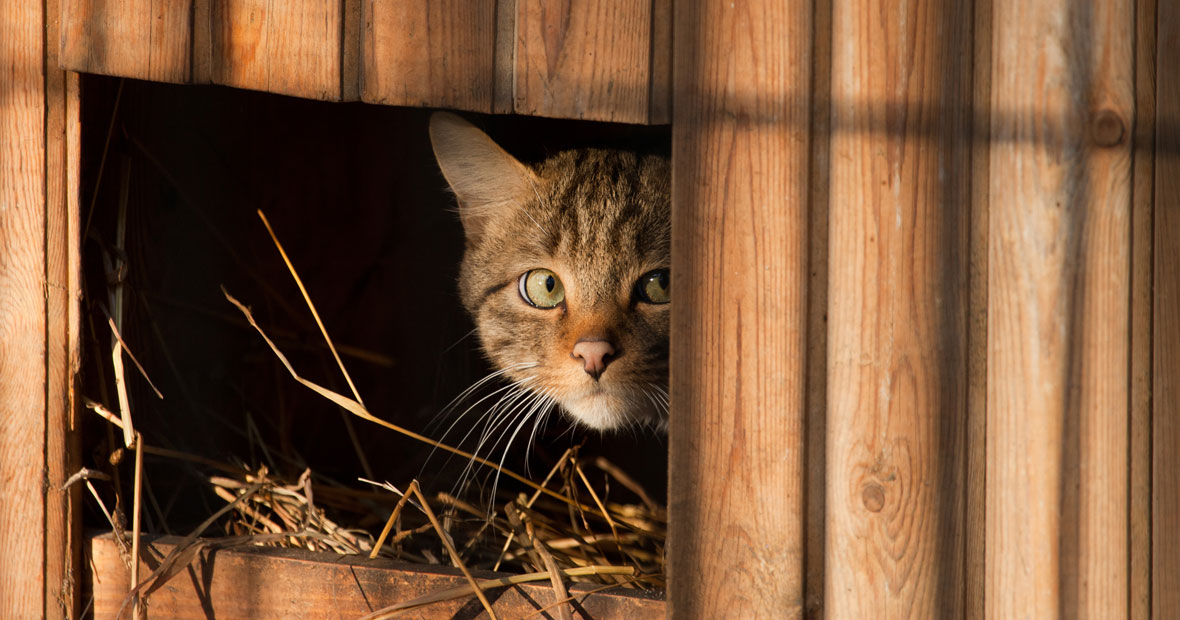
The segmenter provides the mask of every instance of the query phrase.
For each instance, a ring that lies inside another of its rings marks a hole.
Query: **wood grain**
[[[826,614],[834,618],[962,617],[966,410],[967,236],[969,218],[971,58],[956,42],[970,41],[971,11],[963,5],[886,0],[855,0],[833,2],[832,117],[828,387]]]
[[[512,113],[514,104],[514,83],[515,65],[514,60],[516,40],[516,0],[496,0],[496,16],[493,91],[493,112],[497,114]]]
[[[233,549],[202,553],[194,564],[148,596],[149,617],[201,620],[215,616],[220,620],[253,620],[358,618],[382,607],[467,583],[459,570],[340,555],[288,549],[240,547]],[[91,559],[95,619],[113,619],[129,589],[129,570],[110,534],[91,538],[88,542]],[[631,590],[585,594],[592,586],[580,583],[569,588],[586,616],[606,620],[633,620],[663,618],[665,603],[660,599]],[[552,586],[545,581],[494,591],[488,594],[501,618],[523,618],[554,602]],[[436,618],[473,617],[482,610],[476,601],[466,598],[438,603],[413,613],[414,617]],[[146,575],[179,540],[175,536],[144,542],[153,561],[141,562],[141,575]],[[476,574],[482,578],[493,574]]]
[[[829,212],[831,125],[832,4],[830,0],[817,0],[814,4],[813,29],[814,30],[811,117],[810,191],[808,249],[806,404],[806,439],[804,450],[806,476],[804,528],[806,542],[804,590],[806,619],[824,618],[827,468],[826,463],[827,403],[827,354],[829,259]]]
[[[673,415],[670,430],[669,556],[670,618],[798,618],[803,616],[803,519],[807,298],[807,253],[812,11],[811,1],[704,1],[675,3],[675,56],[673,150],[673,289],[679,292],[672,308],[671,387]]]
[[[190,81],[191,55],[191,26],[192,0],[61,0],[61,4],[54,8],[64,17],[60,34],[60,62],[65,68],[77,71],[177,83]]]
[[[46,466],[44,592],[46,618],[74,618],[78,615],[80,597],[74,586],[79,582],[81,530],[80,487],[62,490],[64,483],[80,466],[80,450],[73,385],[78,363],[79,233],[77,191],[70,192],[71,183],[76,183],[80,159],[78,74],[57,69],[62,11],[59,0],[48,0],[46,4],[45,87],[45,219],[44,223],[46,330],[44,335],[46,356],[45,462]]]
[[[652,0],[651,19],[651,45],[650,96],[650,108],[648,122],[652,124],[666,124],[672,121],[672,38],[673,4],[672,0]]]
[[[515,68],[515,111],[521,114],[594,120],[645,123],[649,117],[652,35],[652,2],[599,2],[595,0],[517,0]]]
[[[340,100],[343,94],[342,65],[343,0],[210,0],[209,46],[210,79],[217,84],[323,100]]]
[[[970,620],[985,619],[986,549],[986,519],[987,515],[986,482],[987,376],[988,234],[990,142],[990,124],[992,16],[992,0],[974,0],[975,19],[972,35],[974,69],[972,90],[973,96],[971,215],[969,236],[967,358],[967,433],[965,551],[965,619]]]
[[[1180,502],[1180,6],[1175,2],[1163,1],[1158,4],[1156,71],[1156,105],[1154,221],[1154,296],[1153,411],[1152,586],[1152,614],[1157,620],[1180,617]]]
[[[1121,618],[1127,611],[1129,421],[1130,131],[1133,109],[1132,7],[1125,0],[1033,3],[994,0],[993,27],[988,293],[987,498],[986,612],[993,617]]]
[[[0,618],[37,618],[45,615],[45,532],[39,526],[46,519],[44,494],[46,385],[45,342],[45,161],[44,20],[42,0],[0,0],[0,125],[0,498],[0,537],[5,551],[0,556]]]
[[[1132,149],[1133,165],[1131,309],[1130,480],[1130,559],[1129,572],[1130,604],[1128,617],[1132,620],[1148,620],[1151,616],[1151,593],[1152,393],[1152,309],[1154,169],[1156,13],[1156,0],[1136,0],[1135,81],[1135,125]]]
[[[396,2],[381,0],[364,0],[364,60],[362,97],[365,102],[397,105],[442,107],[482,112],[492,112],[496,47],[496,0],[400,0]]]

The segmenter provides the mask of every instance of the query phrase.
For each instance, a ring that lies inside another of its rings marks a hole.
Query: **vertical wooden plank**
[[[990,128],[992,0],[974,0],[972,103],[973,118],[972,131],[971,213],[970,219],[968,264],[967,399],[965,560],[964,570],[965,586],[964,616],[968,620],[981,620],[985,617],[986,502],[987,315],[988,293],[988,229]]]
[[[1028,3],[1017,0],[994,0],[993,25],[988,297],[987,492],[987,615],[994,617],[1118,618],[1127,614],[1129,420],[1130,132],[1133,109],[1133,8],[1128,0]]]
[[[1130,620],[1148,620],[1151,615],[1151,532],[1152,438],[1151,392],[1152,388],[1152,324],[1153,232],[1152,227],[1154,183],[1156,0],[1136,0],[1135,79],[1135,126],[1132,148],[1133,164],[1131,314],[1131,414],[1130,437],[1131,444],[1130,509]]]
[[[966,417],[967,237],[970,207],[970,106],[971,96],[970,5],[912,0],[836,0],[833,5],[831,204],[830,237],[827,548],[825,614],[831,618],[962,617],[963,611],[964,442]]]
[[[812,2],[697,0],[675,3],[675,120],[673,128],[673,288],[679,292],[672,309],[671,390],[675,412],[670,428],[669,558],[670,618],[800,618],[803,613],[803,445],[806,369],[808,178],[812,52]],[[575,36],[577,18],[570,16],[569,36]]]
[[[362,63],[363,31],[363,0],[342,0],[343,21],[341,43],[341,100],[346,101],[355,101],[360,99]]]
[[[1156,74],[1156,106],[1154,219],[1154,286],[1153,421],[1152,584],[1152,616],[1159,620],[1180,617],[1180,529],[1177,525],[1180,512],[1180,4],[1169,0],[1158,3]]]
[[[504,114],[513,112],[515,62],[516,20],[516,0],[496,0],[496,14],[493,90],[493,113]]]
[[[189,82],[191,59],[190,55],[192,0],[65,0],[53,10],[63,16],[60,40],[60,63],[66,68],[78,71],[177,83]]]
[[[496,42],[496,0],[403,0],[396,2],[364,0],[365,43],[362,99],[367,102],[400,105],[443,107],[483,112],[492,112]]]
[[[209,30],[211,78],[214,83],[237,87],[323,100],[339,100],[342,96],[342,35],[344,23],[343,0],[211,0]]]
[[[45,181],[44,259],[46,316],[45,347],[46,356],[45,467],[45,612],[45,618],[73,618],[77,616],[79,597],[77,591],[80,544],[79,488],[61,490],[65,482],[79,466],[72,383],[77,363],[78,244],[77,203],[69,191],[70,167],[78,166],[78,74],[59,71],[59,45],[62,10],[60,0],[46,0],[45,5]]]
[[[0,536],[5,550],[0,556],[0,618],[42,618],[46,588],[44,570],[46,535],[39,525],[45,520],[44,471],[46,463],[45,446],[46,375],[45,354],[45,167],[44,18],[42,0],[0,0],[0,125],[0,473]]]
[[[829,260],[829,214],[831,110],[832,5],[831,0],[816,0],[814,4],[813,27],[811,130],[810,192],[808,246],[806,403],[805,486],[805,618],[813,619],[824,618],[825,542],[827,478],[826,455],[827,411],[827,354]]]
[[[199,84],[212,83],[213,79],[213,11],[212,6],[217,0],[192,0],[193,6],[192,18],[193,22],[192,33],[192,82]]]
[[[651,29],[651,49],[650,92],[649,96],[650,108],[648,121],[652,124],[665,124],[671,122],[672,86],[672,23],[673,19],[672,0],[652,0]]]
[[[594,120],[642,123],[648,122],[652,41],[652,1],[602,2],[595,0],[517,0],[515,75],[515,111],[521,114]]]

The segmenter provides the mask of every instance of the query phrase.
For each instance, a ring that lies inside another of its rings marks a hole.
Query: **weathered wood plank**
[[[969,45],[972,15],[969,5],[892,0],[850,0],[833,2],[832,121],[829,288],[827,545],[825,614],[838,618],[962,617],[963,613],[963,574],[966,416],[967,236],[970,213],[970,114],[972,65]]]
[[[0,498],[0,537],[5,551],[0,556],[0,618],[37,618],[45,615],[45,532],[39,525],[46,519],[44,494],[46,385],[45,344],[45,159],[44,20],[42,0],[0,0],[0,113]]]
[[[242,547],[203,553],[193,565],[147,597],[150,617],[201,620],[214,616],[220,620],[254,620],[359,618],[385,606],[468,583],[458,570],[401,563],[387,560],[283,549]],[[95,619],[113,619],[130,588],[129,571],[113,538],[108,534],[88,539]],[[629,589],[587,594],[594,586],[576,583],[568,587],[586,616],[606,620],[636,620],[664,618],[664,600]],[[489,592],[489,597],[501,618],[523,618],[554,602],[552,586],[545,581]],[[473,597],[437,603],[418,612],[415,617],[451,618],[463,611],[463,617],[482,617],[479,604]],[[141,563],[140,575],[148,575],[161,556],[171,551],[180,538],[166,537],[143,543],[155,560]],[[493,576],[479,573],[476,578]]]
[[[676,337],[671,348],[672,417],[670,435],[669,575],[671,618],[800,618],[804,612],[803,450],[806,397],[807,257],[813,2],[703,0],[675,3],[675,123],[673,127],[673,289],[679,292],[670,317]],[[569,15],[569,27],[555,29],[577,39],[581,17]],[[566,42],[555,50],[586,49]],[[550,14],[548,23],[561,24],[564,19]],[[573,9],[583,12],[590,3],[576,3]]]
[[[367,102],[397,105],[443,107],[483,112],[492,112],[496,42],[496,0],[402,0],[395,2],[380,0],[364,0],[364,42],[362,99]]]
[[[210,80],[217,84],[323,100],[341,100],[344,89],[342,82],[342,36],[344,21],[343,0],[209,0]]]
[[[499,114],[512,113],[514,102],[514,80],[515,68],[514,59],[516,40],[516,0],[496,0],[493,102],[493,112]]]
[[[829,191],[830,187],[832,8],[831,0],[815,0],[814,5],[814,28],[812,90],[810,194],[808,244],[807,333],[806,396],[807,400],[805,458],[806,479],[804,530],[806,538],[804,595],[806,618],[823,618],[825,567],[827,469],[826,464],[827,411],[827,353],[829,262]]]
[[[673,4],[672,0],[652,0],[651,29],[650,109],[648,121],[652,124],[666,124],[671,122],[672,90],[672,36]]]
[[[60,34],[60,63],[66,68],[77,71],[177,83],[189,82],[191,65],[192,0],[62,0],[62,4],[54,8],[64,17]]]
[[[986,519],[987,515],[986,486],[987,371],[988,231],[990,145],[990,125],[992,14],[992,0],[975,0],[972,38],[974,67],[972,88],[973,96],[971,207],[968,260],[967,393],[965,564],[964,617],[968,620],[983,620],[985,616],[985,596]]]
[[[72,190],[71,183],[76,183],[80,158],[80,119],[78,74],[59,70],[59,46],[62,10],[60,0],[48,0],[45,4],[46,13],[45,78],[45,256],[44,260],[46,317],[45,345],[46,359],[45,461],[46,471],[44,536],[46,544],[44,562],[45,618],[77,618],[79,597],[75,589],[79,576],[81,540],[80,486],[63,492],[62,486],[70,475],[79,468],[80,448],[75,414],[73,380],[78,364],[79,237],[77,192]]]
[[[1129,619],[1148,620],[1151,616],[1151,556],[1152,416],[1151,407],[1152,385],[1152,326],[1153,230],[1155,96],[1156,0],[1136,0],[1135,81],[1135,125],[1132,148],[1133,164],[1131,311],[1131,326],[1130,525],[1130,598]]]
[[[987,613],[999,617],[1116,618],[1127,613],[1130,317],[1130,130],[1133,111],[1133,10],[1128,0],[1026,3],[1014,0],[995,0],[993,31],[989,239],[988,330]]]
[[[594,120],[645,123],[649,118],[652,36],[652,2],[600,2],[596,0],[517,0],[515,70],[515,111],[521,114]]]
[[[1180,3],[1163,1],[1158,3],[1156,71],[1156,105],[1154,223],[1154,280],[1153,433],[1152,608],[1153,618],[1162,619],[1180,617],[1180,530],[1177,525],[1180,512]]]

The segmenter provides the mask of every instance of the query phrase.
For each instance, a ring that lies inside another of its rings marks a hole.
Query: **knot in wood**
[[[874,482],[866,485],[862,490],[862,501],[866,509],[874,513],[879,512],[884,507],[885,501],[885,496],[884,487]]]
[[[1092,139],[1099,147],[1112,147],[1121,143],[1125,132],[1124,122],[1118,113],[1112,110],[1105,109],[1099,111],[1093,119],[1091,127]]]

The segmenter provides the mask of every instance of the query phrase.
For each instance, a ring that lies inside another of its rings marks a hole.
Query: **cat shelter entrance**
[[[1174,514],[1180,503],[1177,296],[1178,6],[1154,0],[934,3],[873,0],[842,2],[640,2],[257,0],[13,0],[0,3],[0,96],[0,283],[0,400],[5,412],[0,454],[6,493],[0,606],[12,617],[114,616],[138,582],[141,613],[201,617],[261,617],[295,600],[321,611],[355,591],[353,616],[490,576],[430,568],[397,577],[382,560],[309,558],[307,551],[213,548],[246,537],[294,538],[333,553],[377,537],[405,494],[409,497],[383,546],[436,567],[476,552],[450,533],[478,520],[459,504],[497,484],[476,466],[456,489],[428,486],[465,461],[355,415],[356,404],[415,430],[487,370],[463,338],[470,328],[452,291],[462,236],[423,136],[427,108],[463,111],[526,159],[536,140],[615,139],[672,120],[673,216],[672,417],[668,499],[670,602],[582,589],[558,577],[412,611],[466,617],[493,606],[512,616],[647,614],[695,617],[1029,616],[1176,617],[1180,602]],[[625,457],[652,450],[629,443],[599,462],[592,437],[554,478],[585,492],[560,515],[588,530],[599,502],[651,509],[661,495]],[[504,468],[544,477],[565,455],[570,437],[534,442],[529,463],[510,451]],[[526,544],[548,520],[515,511],[518,522],[486,527]],[[281,242],[334,342],[330,347],[274,241]],[[542,552],[524,547],[504,553],[532,563],[536,579],[554,577]],[[594,546],[620,549],[631,530],[607,520]],[[608,126],[511,119],[508,114],[633,124],[613,136]],[[624,564],[661,556],[654,547],[630,546]],[[185,539],[225,507],[211,538]],[[554,561],[574,547],[548,539]],[[623,599],[631,611],[590,611]],[[84,537],[83,522],[112,533]]]
[[[313,101],[213,87],[177,86],[90,76],[82,79],[82,185],[93,208],[85,217],[82,396],[93,414],[83,419],[83,456],[94,473],[87,524],[115,531],[90,539],[95,615],[105,618],[125,604],[130,577],[121,570],[134,488],[141,488],[141,531],[157,534],[137,579],[154,608],[167,615],[199,612],[202,593],[244,613],[268,606],[245,586],[255,574],[279,584],[325,580],[318,590],[305,586],[268,593],[319,604],[327,591],[352,593],[324,612],[365,615],[387,605],[467,584],[456,568],[523,573],[529,532],[556,569],[570,572],[572,600],[596,617],[661,610],[663,510],[664,440],[654,433],[608,437],[585,433],[559,418],[517,437],[520,425],[487,412],[504,393],[500,382],[467,391],[489,373],[455,289],[464,236],[426,136],[429,111]],[[525,161],[588,142],[666,151],[666,129],[489,116],[482,124]],[[509,477],[520,470],[558,493],[527,499],[517,537],[507,516],[486,519],[505,504],[538,492]],[[427,502],[458,556],[455,560],[424,512],[412,515],[397,505],[413,480]],[[542,585],[517,585],[496,607],[523,610],[551,595],[548,575]],[[215,559],[203,590],[184,579],[178,558],[199,551]],[[410,432],[477,455],[482,464],[355,414],[371,414]],[[293,374],[352,400],[354,412],[301,383]],[[123,441],[129,409],[143,455]],[[128,363],[117,369],[109,351],[116,341]],[[580,512],[587,507],[608,510],[618,523]],[[437,609],[454,611],[468,604],[469,593]],[[612,583],[632,592],[586,594]],[[291,549],[344,555],[321,559]],[[278,555],[247,547],[252,544],[281,549]],[[543,145],[536,136],[562,136]]]

